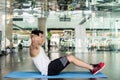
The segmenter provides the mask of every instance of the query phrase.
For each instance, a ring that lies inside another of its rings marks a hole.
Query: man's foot
[[[105,63],[101,62],[98,64],[92,64],[93,68],[93,70],[90,70],[91,73],[95,75],[96,74],[102,70],[105,66]]]

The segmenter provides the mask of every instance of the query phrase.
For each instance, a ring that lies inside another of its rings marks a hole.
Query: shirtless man
[[[92,74],[96,75],[94,74],[96,74],[103,69],[105,65],[104,62],[101,62],[97,64],[89,64],[77,58],[71,54],[58,58],[52,61],[47,57],[43,48],[42,47],[43,43],[44,45],[45,40],[44,36],[43,31],[39,30],[33,30],[31,33],[31,42],[30,51],[30,55],[36,67],[41,73],[43,75],[47,75],[51,76],[54,75],[58,75],[65,67],[71,63],[75,64],[77,66],[88,69],[91,73]]]

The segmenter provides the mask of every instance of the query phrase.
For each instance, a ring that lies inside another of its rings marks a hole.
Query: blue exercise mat
[[[58,75],[52,76],[44,76],[40,74],[42,73],[38,72],[12,72],[6,75],[5,78],[107,78],[107,77],[104,73],[100,72],[98,74],[94,75],[89,72],[84,71],[82,72],[62,72]]]

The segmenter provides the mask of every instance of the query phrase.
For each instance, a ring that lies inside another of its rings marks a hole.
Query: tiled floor
[[[75,56],[85,61],[85,62],[92,63],[96,63],[102,61],[104,61],[106,63],[106,67],[101,71],[104,73],[109,77],[107,78],[91,79],[73,79],[76,80],[119,80],[120,78],[120,52],[102,52],[104,51],[99,52],[93,51],[88,52],[90,53],[74,53]],[[0,80],[41,80],[39,79],[7,79],[3,77],[8,73],[12,71],[35,71],[37,70],[33,64],[29,55],[29,49],[27,48],[25,48],[21,51],[16,52],[18,53],[12,53],[5,56],[0,57]],[[71,64],[64,70],[69,71],[80,71],[85,70],[87,69],[80,68],[76,66],[75,66],[72,64]],[[61,56],[61,55],[65,55],[65,53],[63,52],[56,51],[52,51],[50,54],[51,59],[54,59]],[[53,79],[56,80],[74,80],[72,79]]]

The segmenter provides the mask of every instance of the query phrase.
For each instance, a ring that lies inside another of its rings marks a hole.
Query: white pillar
[[[76,25],[75,32],[75,52],[79,52],[77,53],[82,52],[85,53],[83,52],[88,52],[87,47],[87,40],[86,33],[85,26],[79,25],[77,27]]]

